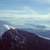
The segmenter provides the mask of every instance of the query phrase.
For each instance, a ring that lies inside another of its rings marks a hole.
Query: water
[[[3,32],[7,30],[8,29],[5,29],[3,25],[5,24],[13,26],[17,28],[25,30],[30,32],[34,32],[35,34],[42,35],[42,36],[50,38],[50,24],[46,21],[42,21],[34,20],[33,18],[29,18],[19,17],[0,17],[0,32]],[[1,33],[0,36],[2,35]]]

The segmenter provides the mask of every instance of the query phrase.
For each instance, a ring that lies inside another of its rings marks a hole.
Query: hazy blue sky
[[[21,9],[25,7],[29,7],[34,10],[39,12],[39,11],[43,13],[48,13],[48,8],[50,8],[50,4],[49,3],[50,1],[48,0],[0,0],[0,10],[4,10],[2,9],[6,10],[4,9],[9,10],[14,10]]]
[[[21,17],[19,16],[24,17],[31,17],[35,18],[39,17],[41,19],[42,16],[42,19],[45,19],[46,16],[47,21],[50,17],[49,13],[50,15],[50,0],[0,0],[0,16],[5,16],[10,17],[14,16],[15,17]]]

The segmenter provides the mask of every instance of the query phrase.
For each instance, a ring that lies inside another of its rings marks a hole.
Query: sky
[[[48,21],[50,21],[50,0],[0,0],[0,17],[13,17],[18,18],[16,17],[20,18],[18,17],[29,18],[33,18],[35,20]]]
[[[45,30],[50,30],[50,0],[0,0],[0,20],[6,20],[6,22],[9,21],[9,23],[10,23],[15,26],[17,23],[18,26],[17,27],[21,28],[19,27],[32,28],[39,30],[36,28],[40,28],[39,27],[44,29],[41,30],[45,29],[42,27],[46,26]],[[0,24],[1,24],[1,23],[0,22]],[[14,24],[12,24],[12,23],[13,23]],[[42,26],[42,24],[43,24],[43,25]],[[21,27],[21,25],[22,25],[22,26]],[[2,29],[2,28],[1,27],[1,29]]]

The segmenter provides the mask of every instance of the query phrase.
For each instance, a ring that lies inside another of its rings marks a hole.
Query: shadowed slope
[[[37,35],[34,34],[36,33],[32,33],[18,29],[16,30],[11,29],[7,31],[3,34],[2,39],[0,42],[0,49],[11,50],[50,50],[50,41],[48,40],[46,40],[37,36]]]

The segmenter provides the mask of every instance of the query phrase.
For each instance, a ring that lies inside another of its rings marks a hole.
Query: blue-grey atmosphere
[[[17,28],[21,28],[27,30],[25,31],[36,32],[41,35],[48,37],[50,37],[50,0],[0,0],[0,26],[1,24],[0,28],[1,26],[0,30],[2,31],[0,31],[1,33],[4,29],[2,27],[4,24],[10,25]]]

